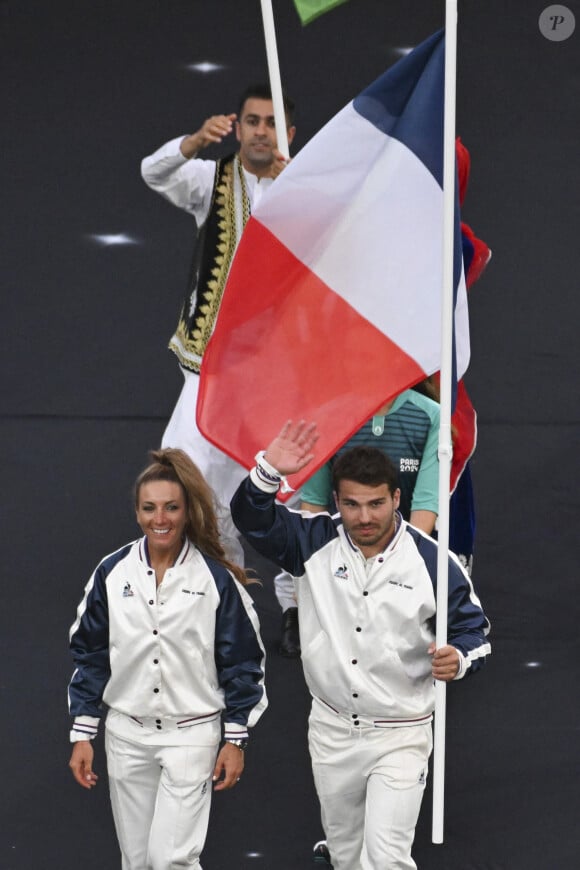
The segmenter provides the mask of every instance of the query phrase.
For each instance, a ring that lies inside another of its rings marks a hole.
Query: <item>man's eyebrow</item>
[[[262,116],[256,113],[249,113],[244,116],[242,120],[255,119],[262,120],[268,120],[266,121],[274,120],[274,116],[273,114]]]
[[[367,504],[371,504],[384,503],[386,500],[386,496],[379,496],[366,502],[361,502],[356,499],[352,497],[339,496],[340,500],[347,503],[359,505]]]

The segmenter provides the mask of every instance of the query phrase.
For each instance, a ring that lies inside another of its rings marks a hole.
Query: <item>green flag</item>
[[[308,24],[320,15],[346,1],[347,0],[294,0],[295,5],[303,25]]]

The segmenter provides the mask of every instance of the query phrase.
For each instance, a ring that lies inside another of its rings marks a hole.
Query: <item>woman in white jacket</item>
[[[207,832],[212,788],[220,791],[236,785],[242,776],[248,731],[267,706],[263,669],[264,653],[253,603],[244,589],[247,577],[242,569],[228,561],[221,546],[211,491],[197,468],[181,449],[152,451],[152,463],[138,477],[135,488],[136,518],[144,536],[104,558],[92,575],[69,634],[76,669],[69,685],[69,709],[74,718],[70,737],[74,745],[69,767],[78,783],[89,790],[97,783],[91,741],[97,733],[103,702],[108,708],[105,741],[112,808],[125,870],[170,870],[178,866],[202,869],[199,860]],[[223,718],[224,742],[218,753]]]

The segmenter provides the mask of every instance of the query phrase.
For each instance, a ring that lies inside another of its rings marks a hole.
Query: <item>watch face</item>
[[[231,743],[239,748],[240,750],[245,751],[247,747],[249,741],[246,739],[234,739],[227,741],[227,742]]]

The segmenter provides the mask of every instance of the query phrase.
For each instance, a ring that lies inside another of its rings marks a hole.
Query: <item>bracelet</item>
[[[245,752],[249,742],[248,739],[227,739],[225,742],[233,745],[237,747],[240,751]]]
[[[267,486],[272,486],[279,487],[282,493],[292,492],[295,490],[290,485],[285,477],[265,459],[265,451],[261,450],[255,457],[256,464],[255,468],[255,472],[259,480]]]
[[[261,450],[255,457],[256,463],[256,471],[260,479],[265,483],[271,485],[278,485],[282,482],[282,477],[276,469],[265,460],[265,451]]]

